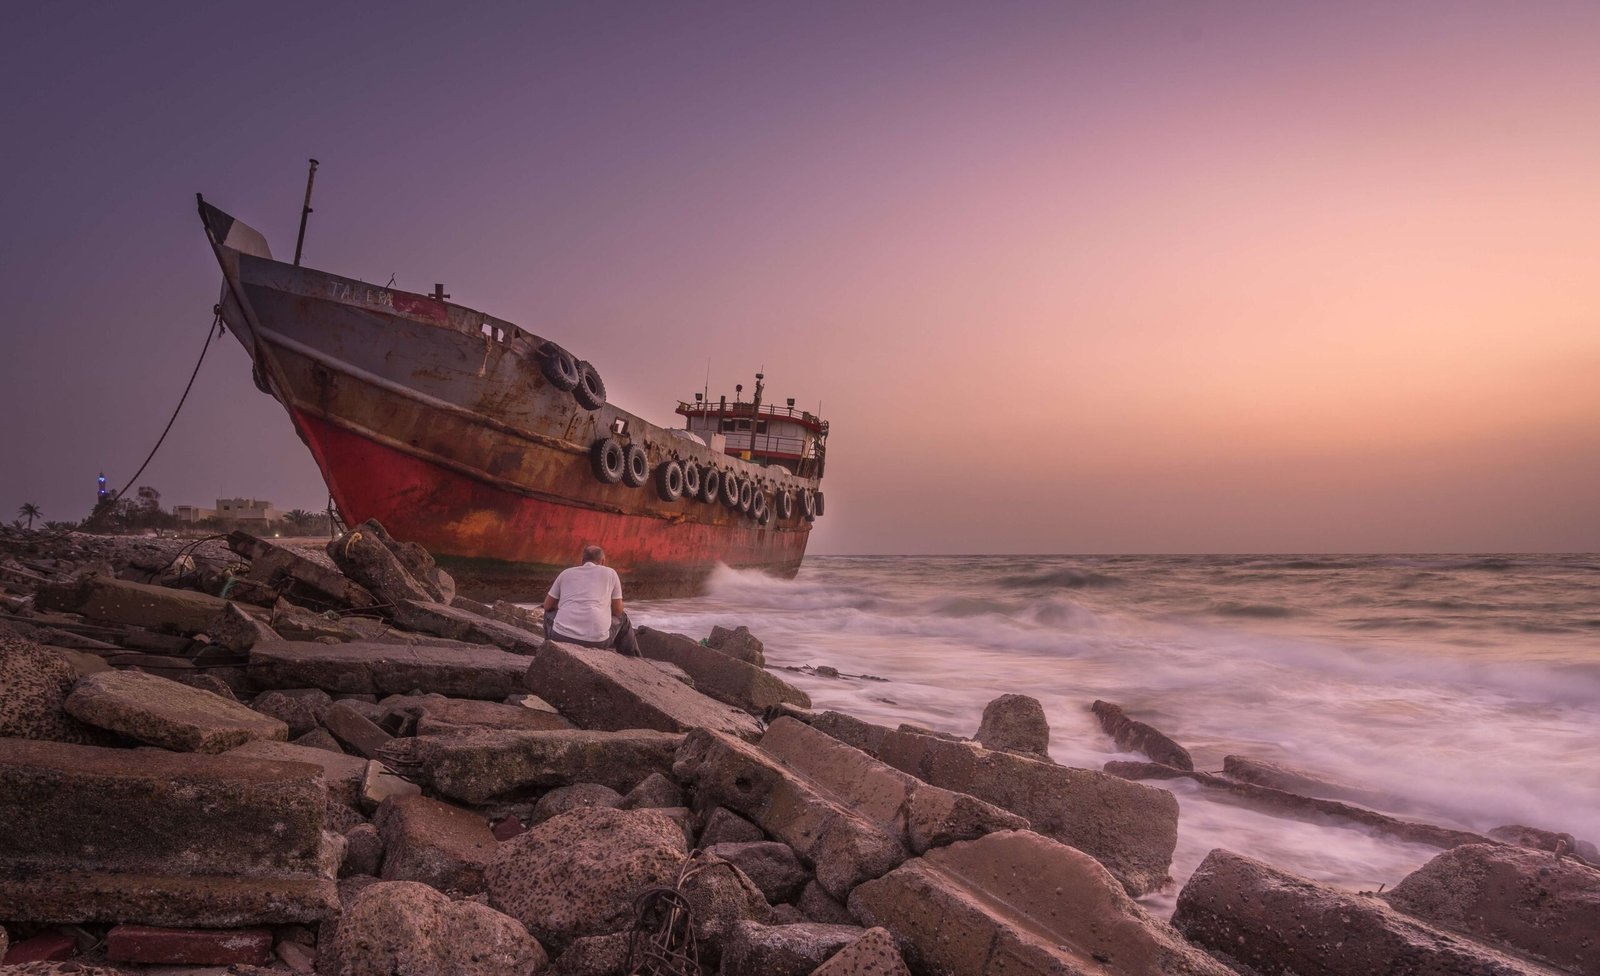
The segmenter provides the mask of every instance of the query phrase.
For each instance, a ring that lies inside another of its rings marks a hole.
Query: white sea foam
[[[1200,769],[1219,769],[1228,753],[1278,760],[1397,795],[1392,812],[1478,830],[1516,821],[1600,840],[1600,768],[1593,761],[1600,724],[1600,603],[1593,557],[1342,557],[813,558],[795,581],[721,569],[703,599],[638,604],[630,610],[638,622],[703,637],[714,624],[746,624],[766,643],[769,665],[829,664],[846,673],[881,675],[887,682],[789,674],[817,703],[890,725],[911,721],[970,736],[987,701],[1005,692],[1029,693],[1043,701],[1052,725],[1052,755],[1060,763],[1095,768],[1119,756],[1086,707],[1096,698],[1112,699],[1189,747]],[[1196,784],[1167,782],[1181,803],[1180,842],[1173,869],[1179,885],[1210,848],[1228,847],[1311,877],[1359,889],[1394,883],[1436,851],[1346,827],[1284,819],[1225,803]],[[1149,899],[1153,909],[1170,910],[1175,889]]]

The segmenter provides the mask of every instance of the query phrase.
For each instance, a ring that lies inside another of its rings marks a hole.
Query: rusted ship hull
[[[204,203],[201,210],[226,279],[222,307],[224,320],[252,356],[258,384],[283,403],[326,480],[331,496],[347,522],[378,518],[396,537],[424,544],[456,577],[464,593],[484,598],[539,600],[556,571],[577,561],[582,545],[599,544],[622,576],[630,598],[697,593],[718,563],[792,577],[803,557],[811,526],[800,514],[760,522],[722,502],[662,498],[653,479],[641,486],[603,483],[591,464],[591,446],[606,435],[643,448],[652,473],[672,459],[748,479],[769,496],[815,490],[818,480],[722,454],[607,403],[588,410],[548,381],[534,352],[545,341],[503,320],[435,299],[273,261],[259,235]]]

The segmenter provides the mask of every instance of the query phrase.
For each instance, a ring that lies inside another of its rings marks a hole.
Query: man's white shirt
[[[553,634],[586,641],[602,641],[609,637],[612,623],[611,601],[623,599],[619,575],[612,568],[595,563],[586,563],[562,571],[551,586],[548,594],[559,603],[551,628]]]

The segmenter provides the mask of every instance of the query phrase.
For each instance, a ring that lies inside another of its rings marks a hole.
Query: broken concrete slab
[[[876,927],[867,930],[856,940],[828,959],[823,965],[812,972],[811,976],[911,976],[892,935],[885,929]]]
[[[811,877],[793,850],[786,844],[773,841],[756,841],[741,843],[721,843],[704,848],[707,852],[733,864],[755,883],[769,903],[776,904],[792,900],[799,894]]]
[[[257,644],[281,640],[281,636],[265,623],[240,609],[238,605],[230,602],[206,625],[205,632],[213,644],[237,654],[245,652]]]
[[[1184,778],[1230,793],[1264,809],[1292,816],[1308,817],[1318,821],[1332,817],[1412,842],[1447,848],[1468,844],[1493,843],[1490,839],[1479,834],[1424,822],[1406,820],[1338,801],[1304,796],[1268,787],[1244,783],[1202,772],[1182,770],[1156,763],[1126,762],[1113,761],[1106,764],[1106,772],[1130,780],[1153,778],[1165,779]]]
[[[988,749],[1032,754],[1041,758],[1048,758],[1050,730],[1042,705],[1037,699],[1025,695],[1007,694],[993,699],[985,707],[975,740]]]
[[[338,839],[324,833],[325,791],[318,766],[240,756],[115,749],[0,738],[0,844],[0,919],[60,923],[99,921],[216,927],[318,921],[337,907],[330,856]]]
[[[1496,844],[1459,846],[1440,854],[1381,896],[1392,906],[1422,920],[1574,972],[1600,972],[1600,870],[1574,860],[1524,848]]]
[[[384,880],[416,881],[444,891],[471,895],[484,891],[484,875],[498,843],[482,816],[443,802],[418,795],[389,797],[378,808],[373,820],[385,846],[380,877]]]
[[[752,740],[760,735],[760,726],[751,715],[715,700],[667,676],[649,662],[621,656],[612,651],[548,641],[537,652],[525,675],[526,688],[550,703],[581,728],[599,730],[650,729],[674,733],[702,727]]]
[[[375,519],[369,519],[327,543],[326,552],[344,574],[369,590],[384,604],[393,605],[407,599],[448,603],[454,596],[453,580],[446,595],[437,579],[427,579],[429,571],[438,572],[431,557],[419,546],[397,543]],[[401,559],[402,550],[407,558]]]
[[[315,687],[337,694],[372,694],[382,696],[406,694],[420,687],[453,697],[501,700],[518,690],[529,659],[493,648],[456,645],[407,645],[358,641],[336,645],[288,641],[255,646],[250,653],[249,677],[263,688]]]
[[[965,793],[943,789],[918,779],[795,719],[784,717],[773,722],[758,744],[762,750],[848,806],[854,812],[885,825],[901,836],[908,851],[915,854],[959,840],[972,839],[994,831],[1026,828],[1029,821]]]
[[[1066,767],[1015,754],[985,749],[978,744],[872,726],[835,713],[820,713],[815,726],[835,736],[853,736],[859,749],[872,744],[871,753],[887,764],[943,789],[971,795],[1026,819],[1037,832],[1094,856],[1137,897],[1165,886],[1177,839],[1178,803],[1169,791],[1125,781],[1103,772]]]
[[[1321,976],[1369,976],[1374,973],[1405,973],[1420,976],[1529,976],[1551,972],[1539,965],[1521,960],[1401,914],[1378,898],[1362,896],[1302,878],[1222,849],[1211,851],[1181,890],[1172,924],[1189,939],[1222,957],[1261,972],[1317,973]]]
[[[829,958],[860,938],[865,930],[857,926],[806,922],[782,925],[770,925],[752,921],[741,921],[732,927],[722,953],[720,976],[808,976]]]
[[[95,621],[189,634],[203,631],[228,602],[208,594],[91,575],[63,584],[41,587],[36,595],[38,606],[43,609],[76,613]]]
[[[415,783],[397,774],[378,761],[368,761],[362,782],[360,803],[361,809],[369,813],[375,812],[386,800],[396,797],[421,794],[421,788]]]
[[[1095,700],[1091,707],[1105,732],[1112,737],[1119,747],[1142,753],[1155,762],[1185,770],[1194,770],[1193,761],[1188,751],[1162,732],[1146,723],[1129,718],[1119,705],[1101,700]]]
[[[359,807],[362,785],[368,766],[367,760],[318,748],[291,743],[259,740],[246,743],[229,751],[223,755],[286,762],[303,763],[321,768],[329,799],[353,808]]]
[[[335,702],[327,709],[322,718],[323,725],[334,738],[351,751],[368,759],[378,759],[383,747],[390,743],[394,737],[362,714],[355,708],[344,702]]]
[[[402,600],[392,606],[391,612],[397,624],[411,631],[477,644],[491,644],[514,653],[530,655],[536,652],[545,639],[542,634],[532,632],[462,609],[432,601]]]
[[[682,668],[693,679],[696,689],[713,698],[756,715],[762,715],[770,706],[785,703],[809,709],[811,701],[808,695],[758,666],[750,664],[704,645],[688,637],[641,626],[636,630],[640,652],[646,658],[670,663]]]
[[[913,970],[946,973],[1076,976],[1113,972],[1125,976],[1232,976],[1229,969],[1187,943],[1173,930],[1138,907],[1107,870],[1087,854],[1028,830],[997,833],[936,849],[856,888],[849,898],[849,909],[863,924],[887,929],[904,949]]]
[[[882,824],[857,813],[763,751],[735,737],[707,730],[696,730],[687,736],[674,764],[674,777],[691,785],[699,804],[717,803],[748,817],[766,832],[791,846],[815,873],[819,882],[834,896],[842,898],[860,882],[883,875],[909,856],[902,834],[889,824]]]
[[[747,626],[739,625],[732,629],[720,626],[714,626],[707,641],[707,645],[726,655],[759,667],[765,667],[763,642],[753,636]]]
[[[399,881],[371,883],[356,894],[344,912],[333,937],[329,962],[321,971],[348,976],[525,976],[545,970],[548,958],[542,946],[517,921],[485,905],[468,900],[456,901],[420,883]]]
[[[379,601],[373,594],[337,570],[319,563],[305,555],[236,530],[228,536],[227,544],[232,551],[250,560],[249,578],[263,583],[295,601],[322,610],[364,609],[375,606]]]
[[[291,738],[302,736],[320,727],[321,720],[333,703],[331,697],[320,689],[282,689],[263,692],[255,697],[250,703],[251,709],[283,721],[288,727]]]
[[[543,709],[520,704],[515,705],[471,699],[450,698],[435,694],[389,696],[378,704],[386,710],[386,721],[398,713],[406,718],[396,726],[419,736],[450,734],[488,730],[523,731],[542,731],[575,728],[552,708]],[[531,696],[526,697],[535,702],[540,700]]]
[[[641,778],[654,773],[670,774],[683,735],[646,730],[615,732],[576,730],[525,731],[482,731],[395,741],[383,754],[396,769],[416,775],[440,795],[471,804],[483,804],[502,796],[583,783],[601,784],[619,792],[631,789]]]
[[[82,722],[153,745],[182,752],[221,753],[252,740],[285,741],[289,730],[283,721],[259,713],[235,701],[161,677],[135,671],[111,671],[80,678],[63,704],[66,711]]]

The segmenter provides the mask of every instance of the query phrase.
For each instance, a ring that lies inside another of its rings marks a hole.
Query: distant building
[[[282,519],[282,513],[274,507],[270,501],[242,497],[240,498],[216,499],[215,508],[202,508],[197,506],[181,505],[174,507],[174,514],[180,521],[193,523],[213,518],[229,521],[265,523]]]

